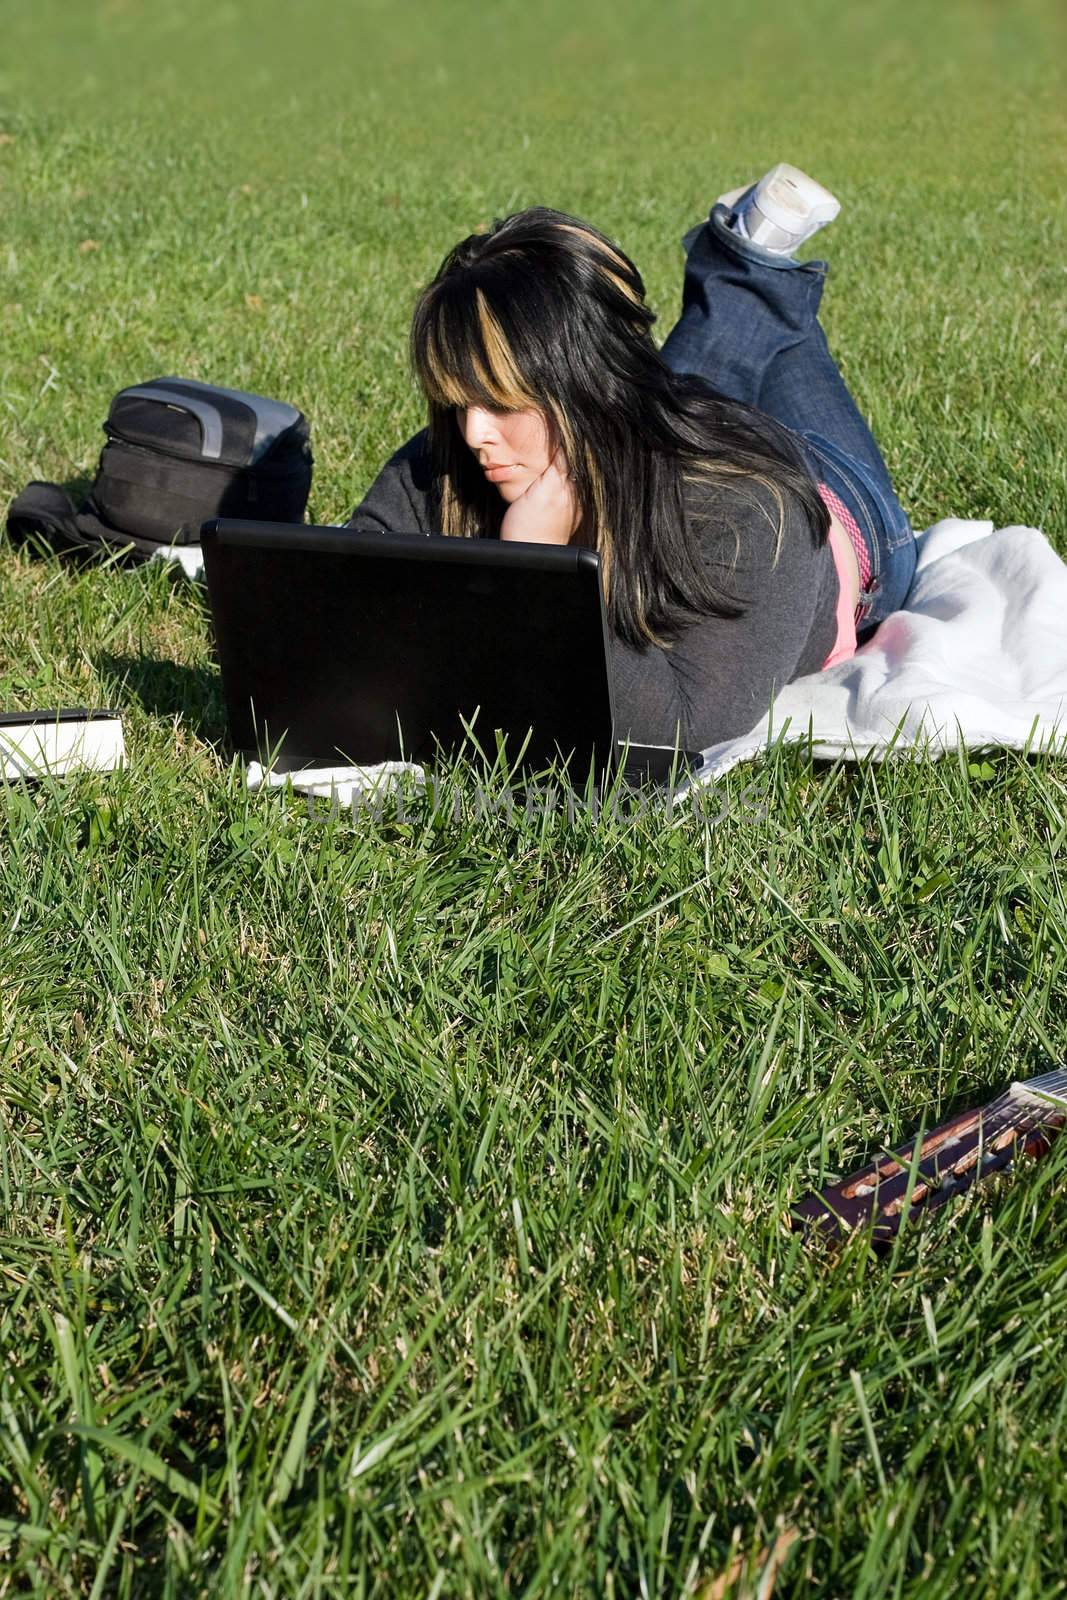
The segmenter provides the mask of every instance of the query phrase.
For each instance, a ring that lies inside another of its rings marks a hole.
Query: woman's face
[[[554,453],[549,429],[543,416],[536,410],[510,411],[493,411],[474,406],[457,410],[457,423],[467,446],[477,458],[486,478],[509,504],[518,499],[547,469]]]

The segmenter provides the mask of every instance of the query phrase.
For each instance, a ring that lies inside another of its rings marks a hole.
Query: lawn
[[[859,1241],[837,1257],[812,1252],[782,1224],[789,1202],[878,1149],[1067,1055],[1067,770],[1060,759],[960,751],[938,763],[826,765],[793,748],[729,774],[718,805],[697,815],[486,814],[463,773],[446,808],[418,799],[356,817],[249,790],[227,753],[206,605],[199,591],[159,569],[69,565],[5,545],[0,551],[0,704],[120,706],[131,759],[123,774],[0,791],[0,905],[6,935],[0,1037],[0,1596],[751,1596],[777,1543],[776,1596],[1042,1596],[1065,1593],[1067,1140],[1042,1164],[973,1191],[875,1260]],[[190,375],[295,401],[310,416],[316,460],[310,517],[338,521],[421,417],[404,350],[412,297],[457,237],[535,201],[583,214],[617,238],[642,267],[664,334],[678,305],[682,234],[721,190],[788,158],[833,187],[844,211],[825,237],[827,330],[918,528],[948,514],[1041,526],[1065,555],[1065,16],[1053,0],[750,6],[671,0],[258,5],[202,0],[7,0],[0,72],[0,498],[35,479],[91,476],[111,393],[148,376]]]

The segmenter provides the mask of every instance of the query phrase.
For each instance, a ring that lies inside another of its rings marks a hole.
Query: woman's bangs
[[[522,379],[513,349],[481,288],[476,288],[473,296],[440,294],[431,305],[415,349],[415,363],[420,383],[429,404],[449,409],[476,406],[499,411],[514,411],[535,407],[537,403]]]

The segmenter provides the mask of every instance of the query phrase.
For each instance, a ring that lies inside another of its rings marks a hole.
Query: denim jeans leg
[[[827,269],[824,262],[797,263],[743,239],[727,226],[728,210],[716,205],[707,221],[685,237],[687,255],[681,317],[662,348],[665,360],[675,371],[697,373],[720,392],[765,412],[795,433],[813,470],[850,508],[862,532],[871,557],[871,583],[862,594],[858,636],[861,643],[884,617],[904,603],[915,569],[914,535],[897,499],[881,454],[834,361],[817,317]]]
[[[734,234],[725,225],[726,209],[716,206],[708,221],[688,233],[683,241],[687,251],[681,316],[662,347],[662,355],[672,370],[697,374],[722,394],[762,410],[761,396],[767,373],[775,358],[792,347],[806,342],[816,318],[826,270],[824,262],[798,263],[788,257],[777,257]],[[789,417],[778,417],[787,426],[794,426]]]

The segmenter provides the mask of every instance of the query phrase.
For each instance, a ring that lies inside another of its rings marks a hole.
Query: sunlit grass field
[[[886,1144],[1065,1058],[1067,768],[1056,758],[970,752],[909,764],[815,764],[796,748],[734,771],[703,816],[487,815],[460,773],[457,804],[351,816],[248,790],[228,754],[204,598],[165,571],[67,563],[0,548],[0,704],[119,706],[131,759],[124,773],[0,792],[4,948],[0,1053],[0,1596],[767,1596],[1047,1596],[1066,1592],[1067,1492],[1060,1438],[1067,1415],[1067,1146],[904,1234],[890,1257],[815,1255],[782,1225],[790,1201]],[[150,376],[189,375],[294,401],[310,417],[316,460],[311,519],[338,521],[421,417],[404,349],[412,298],[457,237],[537,201],[585,215],[617,238],[642,267],[665,334],[680,297],[681,237],[719,192],[787,158],[833,187],[844,209],[817,252],[832,262],[824,322],[918,528],[948,514],[1040,526],[1065,554],[1065,18],[1055,3],[802,0],[792,9],[685,3],[248,5],[192,0],[7,0],[0,57],[0,492],[91,475],[113,391]]]

